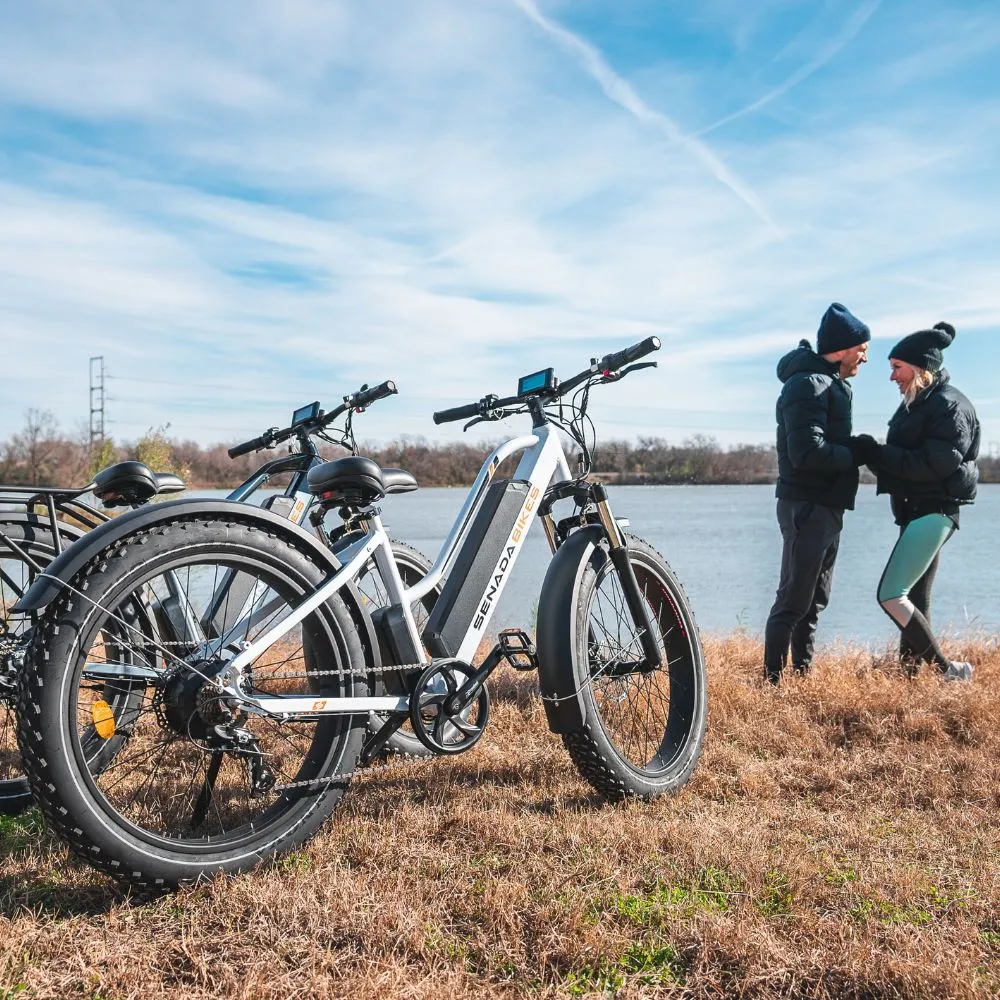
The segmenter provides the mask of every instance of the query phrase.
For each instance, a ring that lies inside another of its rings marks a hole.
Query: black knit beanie
[[[943,365],[943,350],[953,342],[956,334],[954,327],[945,322],[939,322],[931,329],[918,331],[903,338],[890,352],[889,358],[900,360],[919,368],[935,373],[939,372]]]
[[[871,338],[869,327],[855,316],[843,305],[835,302],[831,304],[822,317],[817,336],[817,354],[824,355],[835,353],[868,342]]]

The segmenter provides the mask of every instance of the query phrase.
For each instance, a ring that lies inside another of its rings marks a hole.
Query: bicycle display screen
[[[535,394],[553,389],[554,385],[554,371],[551,367],[543,370],[520,378],[518,384],[518,396]]]
[[[291,426],[296,427],[302,424],[313,420],[318,417],[320,410],[320,405],[319,401],[313,401],[315,402],[299,408],[293,412],[292,422]]]

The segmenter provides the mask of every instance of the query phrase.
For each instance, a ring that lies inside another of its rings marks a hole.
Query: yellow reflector
[[[105,700],[98,700],[92,704],[92,717],[96,732],[103,739],[109,739],[115,734],[116,726],[114,715],[110,705]]]

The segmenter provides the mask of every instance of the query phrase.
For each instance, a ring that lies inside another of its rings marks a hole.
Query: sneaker
[[[953,661],[942,674],[943,681],[949,681],[971,682],[974,671],[973,665],[967,662]]]

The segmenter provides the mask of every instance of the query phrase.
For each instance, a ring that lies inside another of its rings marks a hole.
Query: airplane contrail
[[[562,47],[576,57],[582,66],[598,83],[607,97],[639,119],[664,133],[673,142],[683,144],[716,179],[728,188],[773,231],[780,232],[764,205],[753,191],[724,165],[720,159],[695,136],[688,136],[672,118],[648,105],[636,92],[631,85],[610,66],[599,51],[587,41],[544,16],[532,0],[511,0],[519,9],[548,34]]]
[[[866,0],[848,20],[840,34],[821,50],[816,56],[793,73],[779,85],[752,103],[691,134],[683,141],[690,142],[760,109],[786,93],[831,60],[844,46],[858,34],[880,5],[883,0]]]

